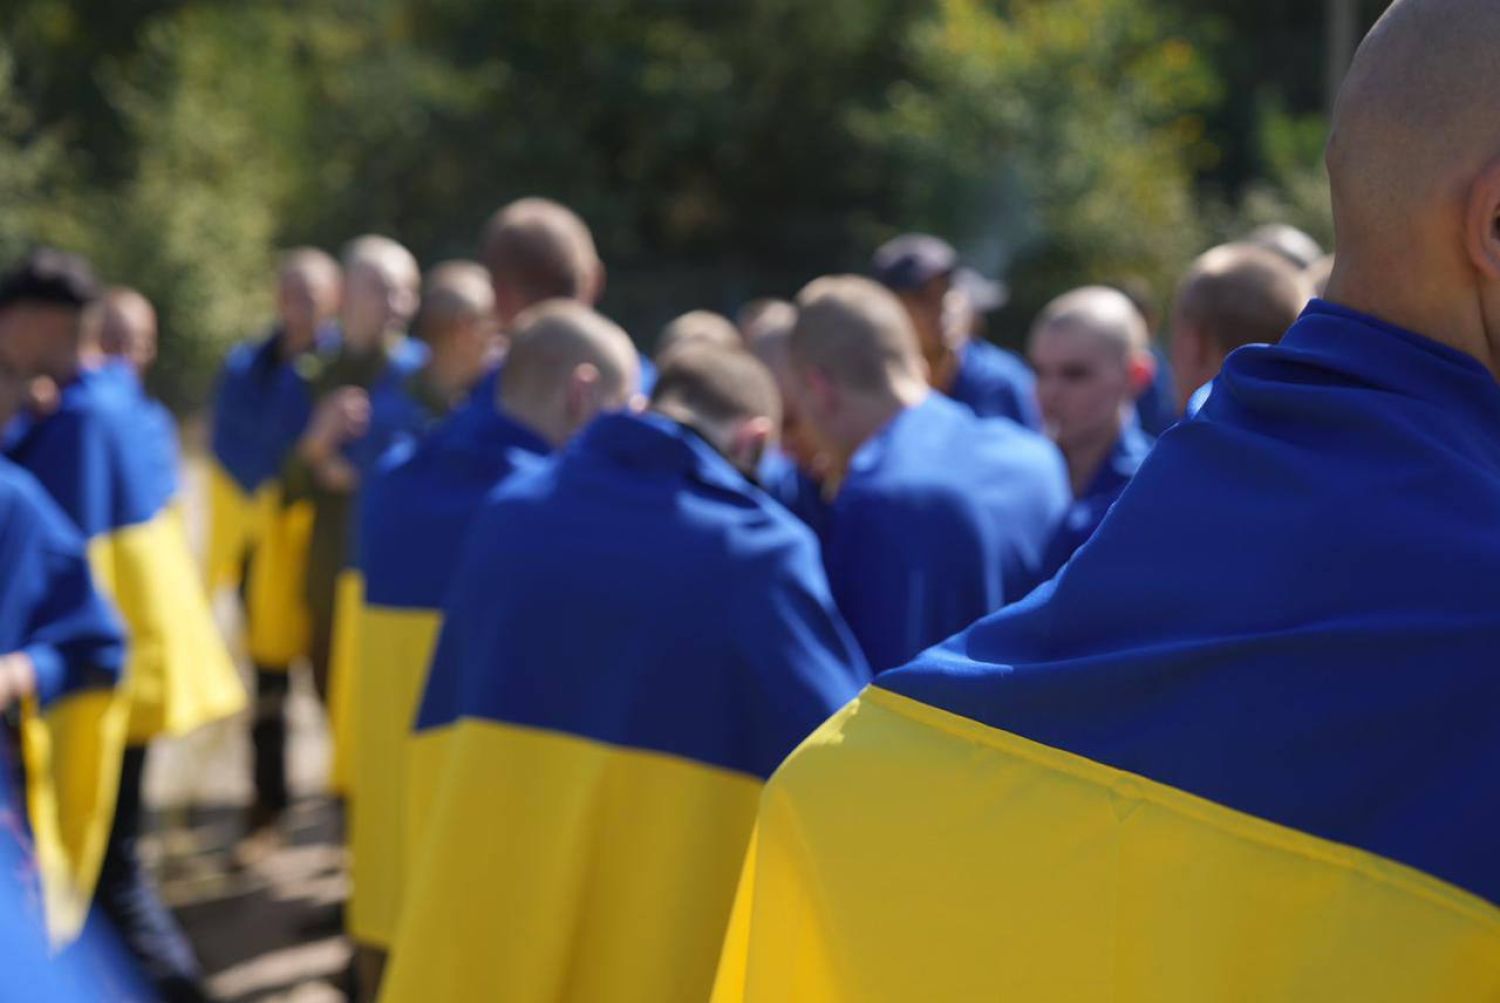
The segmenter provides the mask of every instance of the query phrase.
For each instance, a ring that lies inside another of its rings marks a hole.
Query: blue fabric
[[[1167,355],[1158,345],[1153,345],[1151,350],[1156,362],[1155,378],[1136,401],[1136,414],[1142,430],[1152,437],[1158,437],[1178,420],[1175,375]]]
[[[38,697],[44,706],[62,695],[92,686],[113,687],[123,668],[125,651],[122,628],[114,612],[94,586],[82,537],[43,489],[28,473],[0,458],[0,656],[23,650],[35,665]]]
[[[520,423],[497,410],[490,399],[475,399],[459,409],[422,440],[400,444],[389,453],[365,489],[362,505],[362,546],[367,605],[421,609],[440,609],[462,553],[470,522],[487,494],[517,471],[534,467],[551,451],[546,442]]]
[[[8,453],[11,459],[32,473],[87,539],[122,528],[145,523],[159,513],[168,499],[152,449],[142,449],[140,443],[151,435],[137,386],[111,367],[84,370],[61,390],[58,410],[47,417],[27,421]]]
[[[654,362],[644,354],[639,354],[640,370],[640,391],[642,395],[649,398],[653,391],[658,378],[658,369]]]
[[[312,405],[309,384],[293,362],[283,362],[280,356],[281,333],[275,332],[261,340],[237,344],[227,356],[214,391],[211,450],[215,458],[246,494],[251,494],[278,474],[286,458],[310,420]]]
[[[1189,398],[1183,417],[1189,419],[1196,416],[1202,409],[1213,389],[1213,381],[1209,381],[1197,389]]]
[[[978,419],[966,408],[936,393],[900,414],[856,452],[832,508],[824,552],[829,578],[840,608],[876,671],[891,668],[1025,593],[1024,586],[1034,580],[1046,544],[1071,500],[1064,460],[1048,440],[1006,419]]]
[[[536,727],[631,747],[659,751],[765,778],[809,731],[854,695],[869,675],[854,643],[834,609],[811,532],[746,480],[691,431],[656,415],[599,417],[554,463],[512,479],[488,498],[476,519],[449,600],[417,727],[432,728],[465,716]]]
[[[1054,576],[1079,548],[1090,539],[1149,453],[1154,441],[1134,422],[1127,422],[1100,468],[1084,491],[1072,502],[1046,548],[1040,569],[1031,587]]]
[[[1500,714],[1500,602],[1500,385],[1476,360],[1434,342],[1332,304],[1314,301],[1278,347],[1249,347],[1232,354],[1201,414],[1164,435],[1088,546],[1022,604],[991,617],[878,683],[909,697],[1301,831],[1393,858],[1500,904]]]
[[[959,368],[947,396],[966,405],[979,417],[1004,417],[1035,430],[1042,429],[1042,419],[1035,392],[1035,378],[1028,365],[1015,354],[985,341],[971,341],[960,350]]]
[[[826,533],[831,505],[823,496],[822,487],[805,473],[788,454],[778,449],[768,452],[762,462],[757,477],[762,488],[808,526],[821,541]]]

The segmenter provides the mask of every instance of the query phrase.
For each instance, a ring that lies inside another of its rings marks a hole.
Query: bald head
[[[621,328],[583,304],[566,300],[551,300],[519,316],[501,376],[499,391],[499,407],[524,421],[555,446],[563,444],[598,412],[626,408],[639,392],[639,361],[631,340]]]
[[[913,379],[926,381],[915,331],[905,309],[894,294],[872,280],[852,275],[819,278],[804,288],[797,298],[797,317],[789,344],[793,367],[820,371],[829,381],[860,393],[885,393],[896,382]]]
[[[1323,250],[1316,240],[1305,232],[1291,225],[1282,223],[1273,223],[1257,227],[1244,238],[1244,243],[1255,245],[1275,253],[1298,269],[1307,269],[1323,257]]]
[[[346,245],[343,257],[345,284],[341,316],[344,340],[354,350],[367,350],[385,332],[403,330],[410,321],[419,303],[420,270],[415,257],[398,242],[380,235],[364,235]]]
[[[494,294],[487,270],[476,262],[455,260],[441,263],[429,271],[424,282],[419,313],[418,331],[424,340],[435,341],[458,328],[486,321],[494,314]]]
[[[333,257],[320,249],[312,247],[298,247],[283,255],[278,272],[278,313],[284,341],[283,348],[288,356],[309,350],[315,342],[318,329],[338,312],[343,274]]]
[[[787,330],[795,323],[796,311],[792,303],[783,299],[773,298],[760,298],[743,305],[736,315],[735,322],[742,338],[749,343],[765,331]]]
[[[1329,286],[1330,298],[1449,343],[1493,365],[1500,332],[1500,117],[1494,114],[1494,95],[1500,92],[1500,5],[1490,0],[1396,0],[1361,45],[1337,101],[1327,153],[1337,235],[1336,264]]]
[[[664,360],[652,396],[652,409],[697,430],[742,472],[753,475],[767,447],[774,441],[781,422],[781,401],[771,375],[758,360],[740,347],[723,347],[700,342],[683,344]]]
[[[1032,330],[1033,339],[1058,331],[1066,330],[1095,340],[1123,361],[1149,350],[1149,334],[1144,317],[1133,301],[1118,289],[1102,286],[1090,286],[1069,292],[1052,301],[1037,318]]]
[[[1295,321],[1313,293],[1307,275],[1282,256],[1253,244],[1235,243],[1214,248],[1197,259],[1180,284],[1173,310],[1173,359],[1184,404],[1195,390],[1215,377],[1226,356],[1245,345],[1276,343]]]
[[[550,298],[572,299],[592,306],[598,299],[603,289],[603,269],[589,228],[577,214],[559,203],[545,198],[524,198],[501,208],[488,220],[482,238],[481,257],[492,277],[502,322],[508,325],[525,309]]]
[[[133,289],[125,287],[114,287],[107,291],[101,303],[98,324],[99,347],[105,354],[125,360],[142,378],[146,375],[157,357],[158,320],[155,309],[145,296]]]
[[[740,348],[744,346],[738,331],[728,319],[712,311],[696,310],[679,316],[665,326],[659,336],[656,347],[655,356],[658,361],[663,361],[674,351],[686,344],[704,344],[724,350]]]

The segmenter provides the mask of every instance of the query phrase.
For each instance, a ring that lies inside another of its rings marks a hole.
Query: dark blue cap
[[[881,283],[893,291],[916,289],[933,279],[953,272],[957,265],[957,253],[951,245],[935,236],[913,233],[897,237],[884,244],[875,252],[872,263],[873,276]]]

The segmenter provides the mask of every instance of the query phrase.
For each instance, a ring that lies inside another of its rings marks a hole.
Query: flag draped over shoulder
[[[550,449],[537,435],[498,411],[489,397],[473,400],[440,425],[424,441],[397,447],[366,486],[362,503],[361,551],[366,584],[360,627],[359,685],[354,690],[353,722],[359,754],[354,765],[354,785],[361,794],[352,804],[351,845],[353,880],[349,909],[350,934],[363,943],[386,946],[394,936],[406,858],[405,785],[408,741],[441,621],[441,610],[455,567],[460,563],[469,524],[487,493],[520,469],[535,466]]]
[[[117,607],[127,627],[129,646],[126,675],[129,709],[129,740],[142,743],[160,735],[176,735],[237,712],[244,704],[244,690],[215,626],[187,544],[183,524],[171,506],[173,483],[165,479],[155,452],[145,441],[153,428],[142,410],[139,388],[107,369],[84,371],[62,391],[58,412],[29,424],[10,455],[36,477],[87,539],[90,562],[98,583]]]
[[[27,814],[35,845],[48,927],[57,942],[70,941],[80,928],[94,889],[117,787],[119,751],[123,744],[126,708],[114,695],[124,664],[125,650],[120,622],[94,587],[82,538],[33,477],[0,458],[0,655],[21,651],[30,657],[36,677],[36,693],[22,705],[21,749],[27,784]]]
[[[706,997],[762,780],[797,742],[856,691],[867,672],[831,602],[810,531],[750,484],[692,432],[658,416],[601,417],[551,465],[513,477],[485,502],[466,544],[418,720],[418,732],[446,729],[441,773],[406,890],[384,996],[389,1000],[700,1000]]]
[[[1034,577],[1048,540],[1070,499],[1063,457],[1045,439],[1006,419],[978,419],[965,407],[937,393],[899,414],[855,453],[828,517],[824,541],[825,565],[839,606],[876,672],[894,667],[976,619],[1024,595],[1019,584]]]
[[[715,1000],[1091,999],[1483,999],[1500,993],[1500,716],[1500,605],[1500,387],[1480,364],[1439,344],[1329,304],[1314,303],[1278,347],[1246,348],[1231,357],[1201,415],[1166,434],[1092,539],[1052,584],[887,675],[793,755],[767,788],[719,976]]]

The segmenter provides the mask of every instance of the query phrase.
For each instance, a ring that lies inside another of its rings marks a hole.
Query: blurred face
[[[289,349],[294,352],[306,351],[312,347],[318,329],[337,309],[337,289],[330,277],[321,278],[306,270],[292,270],[283,275],[278,287],[278,314],[289,343]]]
[[[72,308],[47,304],[19,303],[0,311],[0,365],[25,376],[42,375],[58,377],[63,373],[51,371],[66,357],[77,352],[74,341],[79,327],[79,312]]]
[[[780,432],[780,447],[803,472],[811,476],[817,476],[821,471],[822,464],[819,459],[819,447],[811,430],[804,421],[796,405],[788,371],[784,367],[774,373],[782,401],[782,422]]]
[[[101,345],[106,353],[124,359],[142,378],[147,374],[157,357],[158,330],[154,311],[135,304],[110,303],[105,309]]]
[[[347,271],[341,315],[345,343],[358,352],[373,348],[381,336],[388,331],[397,330],[409,322],[416,297],[389,270],[378,263],[366,261],[356,263]]]
[[[27,389],[27,377],[24,372],[8,363],[0,352],[0,430],[21,410]]]
[[[898,298],[907,311],[917,335],[923,356],[931,363],[943,357],[948,349],[944,322],[951,285],[949,276],[940,276],[931,280],[918,289],[898,292]]]
[[[1033,337],[1029,354],[1036,373],[1036,393],[1048,433],[1064,451],[1113,440],[1119,434],[1124,406],[1133,399],[1129,362],[1115,345],[1102,337],[1076,327],[1054,326],[1039,330]]]

